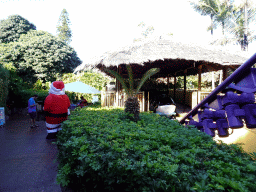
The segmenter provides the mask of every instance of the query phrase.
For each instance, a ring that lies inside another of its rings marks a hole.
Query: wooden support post
[[[219,86],[222,82],[223,78],[223,70],[220,70],[220,75],[219,82]]]
[[[168,92],[168,98],[170,94],[169,91],[170,93],[169,84],[169,75],[168,73],[167,80],[167,86],[168,90],[167,94]]]
[[[116,78],[116,91],[115,104],[116,108],[118,105],[118,90],[119,92],[118,84],[118,80]]]
[[[142,101],[142,110],[144,113],[145,109],[145,91],[142,92],[142,98],[143,96]]]
[[[210,72],[212,73],[212,92],[215,88],[215,84],[214,71]]]
[[[199,65],[198,68],[198,91],[201,91],[201,77],[202,69],[202,65]]]
[[[150,92],[148,90],[148,106],[147,111],[150,111]]]
[[[201,77],[202,69],[202,65],[199,65],[198,68],[198,84],[197,99],[197,104],[200,103],[200,99],[201,85]]]
[[[225,66],[222,68],[223,76],[223,81],[228,77],[227,70],[228,72],[228,68],[229,67]]]
[[[120,84],[118,80],[116,78],[116,106],[119,107],[120,105],[119,97],[120,95]],[[120,66],[117,66],[117,73],[120,74]]]
[[[174,87],[173,98],[176,103],[176,85],[177,81],[176,76],[176,72],[174,75]]]
[[[185,106],[186,92],[186,78],[187,74],[187,70],[188,69],[184,70],[184,93],[183,97],[184,95],[183,99],[183,103]]]

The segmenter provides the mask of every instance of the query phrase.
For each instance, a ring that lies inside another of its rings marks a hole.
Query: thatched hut
[[[125,65],[130,64],[135,78],[139,79],[148,69],[157,67],[161,69],[160,72],[155,75],[155,77],[167,77],[169,83],[169,77],[174,77],[174,89],[171,94],[174,99],[176,99],[177,95],[175,84],[176,84],[176,76],[184,76],[184,88],[183,95],[177,97],[182,99],[185,104],[194,102],[193,106],[201,101],[199,94],[201,90],[201,74],[206,72],[222,70],[223,72],[223,79],[227,78],[227,69],[231,68],[235,69],[245,62],[250,56],[248,53],[242,52],[231,52],[222,50],[213,46],[209,47],[189,43],[189,44],[168,40],[158,39],[158,40],[134,43],[130,46],[128,46],[116,51],[106,53],[99,57],[92,60],[89,65],[93,66],[110,76],[113,76],[105,71],[105,68],[115,70],[124,77],[128,77]],[[102,105],[108,105],[107,103],[113,103],[117,106],[123,106],[124,95],[121,91],[121,86],[117,81],[117,88],[115,92],[107,93],[103,93],[103,99],[105,98]],[[186,76],[191,75],[195,75],[198,74],[198,89],[197,94],[193,99],[193,95],[186,95]],[[142,92],[139,96],[141,103],[141,111],[147,111],[149,108],[149,93]],[[108,101],[110,93],[112,96],[112,102]]]

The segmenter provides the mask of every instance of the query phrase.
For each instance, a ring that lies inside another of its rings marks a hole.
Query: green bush
[[[151,191],[235,191],[255,191],[256,187],[256,162],[237,145],[217,144],[210,136],[191,127],[187,128],[176,122],[152,113],[141,113],[141,120],[136,123],[125,118],[123,109],[109,108],[97,108],[89,107],[74,110],[68,120],[63,123],[63,130],[58,133],[57,145],[59,150],[58,157],[59,165],[57,179],[58,183],[82,191],[121,191]]]
[[[92,102],[93,94],[89,94],[74,92],[65,91],[66,94],[69,98],[71,103],[77,103],[81,98],[82,95],[87,101],[87,102],[91,103]],[[101,98],[101,94],[96,94],[94,95],[98,95],[99,100],[99,102]]]
[[[65,84],[74,82],[79,81],[80,81],[99,90],[100,91],[102,91],[105,86],[106,86],[109,81],[110,83],[110,78],[102,75],[102,74],[94,72],[84,72],[84,73],[80,75],[72,74],[74,73],[69,73],[63,74],[62,79],[62,80]],[[80,100],[81,96],[83,96],[90,104],[92,101],[93,94],[86,94],[70,92],[66,92],[72,102],[75,103]],[[99,100],[100,102],[101,100],[101,94],[95,94],[98,96]]]
[[[36,103],[38,101],[44,101],[45,99],[48,95],[49,94],[48,91],[44,90],[36,90],[30,89],[26,89],[24,90],[20,90],[16,96],[17,102],[16,100],[15,104],[16,102],[15,107],[26,108],[28,105],[28,101],[33,95],[37,94],[38,96]]]
[[[9,76],[9,71],[3,67],[1,63],[0,64],[0,107],[4,107],[6,112],[6,104],[8,93]]]
[[[102,75],[102,74],[94,72],[84,72],[83,74],[79,75],[78,75],[71,73],[67,73],[63,74],[63,75],[62,79],[65,84],[68,83],[79,81],[80,81],[97,89],[100,91],[106,86],[109,81],[110,83],[110,78]]]

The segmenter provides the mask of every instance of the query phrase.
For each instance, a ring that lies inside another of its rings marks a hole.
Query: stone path
[[[44,121],[36,121],[39,127],[35,128],[30,128],[30,120],[28,114],[17,114],[14,116],[9,118],[4,127],[0,127],[0,191],[3,192],[61,192],[60,184],[59,186],[56,182],[57,170],[58,163],[53,161],[57,158],[57,145],[45,139],[47,134]]]

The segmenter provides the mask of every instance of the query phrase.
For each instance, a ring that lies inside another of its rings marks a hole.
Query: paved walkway
[[[60,184],[59,186],[56,182],[57,170],[58,163],[54,161],[57,157],[57,145],[45,139],[47,134],[44,121],[36,121],[39,127],[35,128],[30,128],[30,119],[28,114],[16,114],[8,119],[4,127],[0,127],[0,192],[61,192]],[[186,113],[190,109],[179,104],[178,103],[178,113]]]
[[[191,110],[191,107],[183,105],[184,104],[176,103],[176,110],[179,115],[179,116],[175,118],[179,121]]]
[[[0,191],[3,192],[61,192],[60,186],[56,183],[57,169],[58,163],[53,161],[57,158],[57,148],[55,144],[45,139],[47,134],[44,121],[36,121],[39,127],[35,128],[30,128],[30,120],[28,115],[16,114],[7,121],[5,126],[0,128]]]

